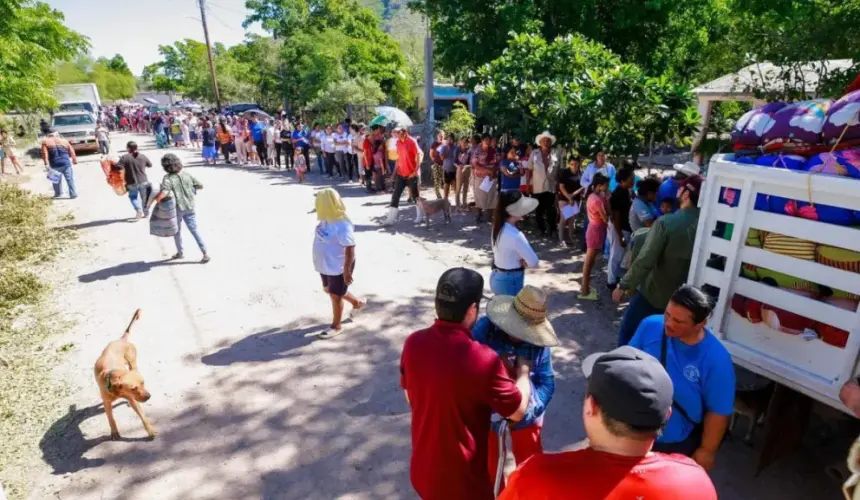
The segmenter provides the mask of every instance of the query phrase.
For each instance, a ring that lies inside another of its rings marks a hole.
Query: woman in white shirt
[[[539,203],[536,199],[524,196],[518,191],[501,192],[499,202],[494,212],[492,237],[493,259],[492,271],[490,279],[490,288],[495,295],[515,296],[524,286],[525,268],[536,268],[538,264],[538,258],[528,242],[524,234],[516,227],[516,223],[520,221],[527,215],[536,209]]]
[[[327,175],[329,179],[333,178],[335,163],[335,135],[333,134],[331,126],[326,126],[324,133],[320,134],[320,138],[324,155]]]
[[[315,270],[320,274],[324,291],[329,295],[332,304],[333,320],[328,331],[319,336],[324,339],[336,337],[342,333],[342,318],[345,301],[352,305],[354,312],[362,309],[367,301],[355,297],[347,290],[353,281],[353,273],[355,266],[355,249],[354,228],[352,223],[345,213],[345,206],[339,194],[333,188],[325,188],[316,194],[315,207],[319,223],[316,228],[313,246],[313,259]]]
[[[344,131],[342,124],[337,124],[337,131],[334,135],[335,147],[335,157],[336,167],[341,180],[345,179],[348,170],[346,162],[347,154],[349,146],[349,142],[347,134]]]

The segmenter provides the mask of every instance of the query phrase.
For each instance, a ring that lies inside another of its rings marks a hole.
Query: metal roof
[[[692,91],[699,96],[739,96],[752,95],[754,90],[775,91],[781,90],[785,84],[779,78],[790,66],[778,66],[769,62],[753,63],[733,74],[726,75],[698,87]],[[817,89],[821,72],[827,73],[837,70],[843,70],[852,67],[853,63],[852,59],[833,59],[835,60],[812,61],[799,66],[801,76],[790,72],[790,86],[800,88],[797,81],[799,77],[803,79],[803,88],[809,93],[814,93]]]

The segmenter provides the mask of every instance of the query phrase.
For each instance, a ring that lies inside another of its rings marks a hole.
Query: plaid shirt
[[[484,316],[476,324],[472,332],[473,339],[491,348],[501,356],[511,354],[528,359],[532,364],[532,370],[530,375],[531,389],[531,397],[523,420],[513,425],[510,429],[517,430],[530,426],[541,419],[553,395],[555,386],[551,358],[551,351],[549,347],[539,347],[525,342],[515,343],[511,342],[507,335],[491,322],[488,316]]]

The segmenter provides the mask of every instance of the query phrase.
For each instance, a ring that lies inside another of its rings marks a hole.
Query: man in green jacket
[[[613,299],[619,303],[627,292],[635,292],[626,309],[619,328],[619,346],[627,345],[635,333],[641,321],[651,315],[663,313],[674,291],[686,282],[694,246],[699,215],[697,206],[704,179],[696,174],[681,181],[677,196],[680,203],[680,210],[660,218],[655,222],[648,234],[645,242],[626,274],[620,281],[613,293]]]

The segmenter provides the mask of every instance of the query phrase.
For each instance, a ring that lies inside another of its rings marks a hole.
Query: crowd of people
[[[458,268],[444,273],[436,287],[436,324],[407,337],[401,359],[401,383],[412,411],[411,484],[425,499],[536,498],[620,498],[709,499],[717,497],[706,471],[712,467],[733,409],[735,385],[731,356],[705,325],[713,307],[712,297],[685,283],[692,255],[703,179],[695,162],[676,166],[675,175],[667,179],[639,178],[633,160],[615,168],[601,151],[582,169],[583,159],[558,147],[554,136],[546,131],[528,145],[515,138],[437,136],[428,148],[435,198],[448,200],[453,190],[455,208],[474,213],[477,225],[489,221],[493,256],[489,287],[494,295],[482,313],[484,279],[474,270]],[[295,170],[300,181],[316,166],[322,179],[361,182],[369,192],[392,193],[385,224],[395,224],[404,190],[416,206],[416,221],[423,219],[420,168],[425,153],[405,127],[345,123],[328,126],[255,116],[155,116],[149,121],[157,140],[181,148],[200,148],[205,163],[216,162],[220,150],[224,162]],[[526,271],[539,272],[539,258],[518,224],[533,217],[539,235],[571,245],[577,230],[586,249],[579,299],[599,298],[590,278],[598,256],[608,254],[607,283],[616,302],[630,298],[618,332],[618,349],[586,358],[581,369],[588,383],[582,414],[589,446],[574,452],[544,454],[541,434],[545,413],[556,391],[551,352],[560,340],[549,320],[548,295],[542,290],[526,284]],[[177,155],[167,153],[161,162],[166,174],[156,197],[146,173],[152,162],[130,141],[125,155],[110,166],[124,174],[125,188],[138,219],[152,214],[153,234],[174,236],[177,252],[172,258],[184,258],[180,226],[184,222],[208,263],[209,255],[197,227],[193,200],[203,184],[185,171]],[[367,303],[350,291],[357,259],[353,226],[338,191],[328,186],[317,193],[314,204],[319,222],[314,235],[313,263],[332,306],[332,321],[322,338],[331,339],[342,334],[346,305],[359,312]],[[65,176],[76,157],[60,137],[50,136],[42,143],[45,163]],[[504,465],[508,436],[518,468],[505,484]],[[75,196],[72,177],[67,177],[71,195]]]

